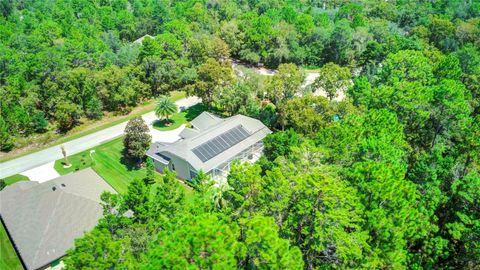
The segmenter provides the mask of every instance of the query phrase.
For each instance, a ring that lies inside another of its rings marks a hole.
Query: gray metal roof
[[[214,125],[221,123],[223,119],[219,117],[208,112],[203,112],[190,122],[194,128],[200,131],[201,131],[205,130]]]
[[[184,139],[189,138],[196,136],[200,133],[199,130],[191,128],[184,128],[180,134],[179,135],[180,137]]]
[[[109,185],[96,173],[89,168],[78,172],[70,174],[42,183],[30,181],[19,182],[7,187],[0,192],[0,215],[13,242],[18,251],[21,258],[27,269],[38,269],[65,255],[67,250],[73,247],[75,239],[81,237],[85,231],[91,230],[102,216],[103,212],[100,202],[100,195],[105,191],[115,193],[114,189]]]
[[[265,136],[272,132],[262,123],[256,119],[241,115],[234,116],[224,119],[219,118],[209,113],[207,115],[201,114],[201,119],[196,118],[192,121],[203,128],[194,136],[188,137],[171,144],[154,143],[146,154],[158,161],[164,162],[166,160],[158,154],[169,157],[176,156],[187,161],[197,171],[202,170],[206,172],[231,159],[249,147],[262,140]],[[205,161],[203,161],[194,153],[194,149],[226,133],[229,131],[240,127],[248,132],[248,136],[238,141],[233,145],[229,145],[227,149],[219,153]],[[211,120],[204,120],[212,117],[211,116],[215,117],[214,124],[210,124],[208,128],[198,123],[206,123]]]

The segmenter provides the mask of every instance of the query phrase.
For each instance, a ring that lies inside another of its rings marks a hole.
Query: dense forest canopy
[[[357,0],[291,1],[250,0],[171,1],[163,0],[7,0],[0,3],[0,149],[6,151],[13,149],[17,138],[50,131],[66,132],[86,118],[99,120],[105,111],[124,113],[143,101],[178,89],[201,97],[209,108],[226,116],[241,113],[260,119],[275,132],[265,139],[265,156],[254,165],[236,164],[228,177],[228,186],[219,188],[211,184],[207,175],[200,173],[193,183],[196,191],[187,195],[172,173],[165,174],[161,183],[153,184],[137,179],[131,183],[126,194],[103,196],[105,216],[96,228],[77,241],[66,260],[67,269],[156,269],[160,268],[321,269],[477,269],[480,263],[480,2],[473,0]],[[249,72],[235,77],[230,59],[277,69],[279,73],[266,78]],[[321,77],[304,90],[302,83],[306,68],[319,68]],[[326,90],[328,98],[310,95],[317,87]],[[335,101],[339,89],[344,90],[346,99]],[[146,35],[143,42],[133,42]]]

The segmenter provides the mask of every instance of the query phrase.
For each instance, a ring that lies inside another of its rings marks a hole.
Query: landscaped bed
[[[164,119],[156,121],[153,125],[154,128],[161,131],[166,131],[175,129],[179,127],[183,124],[185,124],[192,120],[204,111],[206,110],[206,106],[200,103],[189,108],[184,111],[176,113],[170,117],[168,121]]]

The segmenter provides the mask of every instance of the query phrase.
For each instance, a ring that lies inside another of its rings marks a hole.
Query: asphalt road
[[[37,152],[20,157],[6,162],[0,163],[0,179],[34,168],[59,159],[63,157],[61,152],[60,145],[56,145]],[[99,131],[62,144],[69,156],[91,148],[106,142],[122,136],[127,123],[127,121],[122,123]],[[186,108],[196,104],[200,101],[197,97],[188,97],[177,101],[177,106]],[[148,123],[153,122],[156,118],[153,112],[149,112],[141,116]]]

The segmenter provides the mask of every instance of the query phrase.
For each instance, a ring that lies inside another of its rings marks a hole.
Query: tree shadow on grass
[[[195,118],[203,112],[207,110],[207,106],[201,103],[195,104],[197,105],[192,106],[185,110],[186,114],[185,117],[188,122],[192,121]]]
[[[122,156],[120,162],[126,167],[128,171],[137,170],[141,169],[141,161],[138,160],[129,156],[128,155],[127,150],[124,148],[122,151]]]

